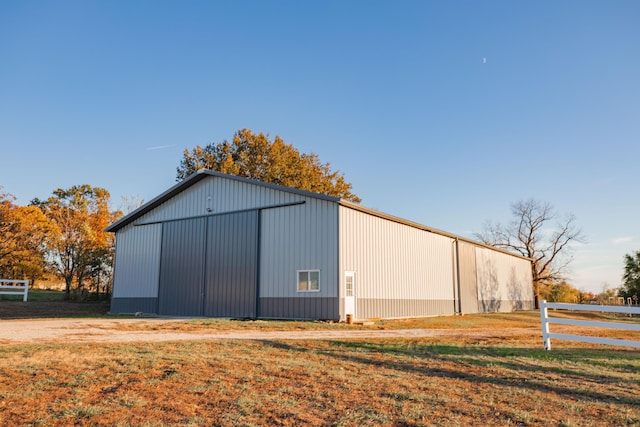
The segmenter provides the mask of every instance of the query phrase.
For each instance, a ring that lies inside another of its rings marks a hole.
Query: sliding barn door
[[[203,308],[203,288],[205,261],[206,218],[198,218],[164,223],[163,227],[158,312],[162,315],[187,316],[202,316]]]
[[[210,317],[256,318],[257,313],[258,233],[258,210],[231,214],[208,217],[205,286],[204,315]]]

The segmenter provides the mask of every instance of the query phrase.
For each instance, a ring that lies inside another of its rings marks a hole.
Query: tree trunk
[[[70,292],[72,281],[72,277],[67,276],[66,278],[65,276],[65,282],[66,286],[65,287],[65,300],[70,300]]]

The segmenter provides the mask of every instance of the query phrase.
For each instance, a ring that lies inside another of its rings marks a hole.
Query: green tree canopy
[[[208,145],[204,147],[198,146],[191,150],[186,149],[177,171],[177,180],[181,180],[201,169],[206,169],[261,181],[341,198],[360,203],[360,198],[351,191],[352,187],[340,172],[331,170],[329,163],[322,163],[317,155],[302,153],[278,136],[271,140],[263,133],[256,134],[248,129],[240,129],[234,136],[231,142],[225,140],[220,143]]]
[[[624,259],[625,264],[623,278],[623,285],[619,291],[619,295],[625,298],[631,297],[635,301],[636,305],[640,299],[640,251],[636,251],[631,254],[625,254]]]

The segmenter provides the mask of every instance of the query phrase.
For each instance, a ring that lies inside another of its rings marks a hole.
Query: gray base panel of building
[[[157,314],[158,306],[158,298],[113,298],[111,301],[110,312],[115,313],[128,314],[142,312],[140,313]]]
[[[298,319],[329,320],[339,320],[339,299],[330,297],[320,298],[310,298],[299,297],[295,298],[260,298],[259,307],[259,318]]]
[[[260,318],[298,319],[329,320],[339,320],[338,298],[260,298]],[[151,314],[158,314],[158,298],[112,298],[110,312],[115,313],[129,314],[139,312]]]
[[[260,298],[260,318],[330,320],[339,320],[338,298]],[[357,309],[357,317],[361,319],[372,318],[384,318],[417,317],[454,314],[454,304],[452,300],[395,300],[359,299]],[[126,314],[137,313],[158,314],[158,298],[112,298],[110,312]],[[491,300],[487,301],[479,300],[478,304],[480,311],[485,313],[496,312],[508,312],[518,310],[532,310],[536,307],[534,301]]]

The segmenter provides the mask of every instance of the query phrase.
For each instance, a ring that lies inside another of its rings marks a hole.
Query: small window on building
[[[297,290],[300,292],[319,291],[319,270],[308,270],[306,271],[298,271],[298,286]]]
[[[347,275],[346,275],[345,279],[346,281],[345,292],[345,296],[349,297],[353,297],[354,296],[353,287],[354,277],[352,273]]]

